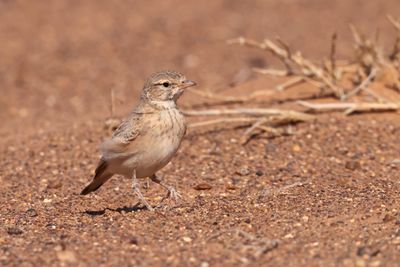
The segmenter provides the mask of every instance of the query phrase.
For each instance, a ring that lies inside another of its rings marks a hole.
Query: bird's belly
[[[150,176],[165,166],[169,162],[176,152],[178,148],[180,143],[164,142],[165,143],[156,144],[151,148],[148,149],[142,156],[139,161],[136,169],[137,177],[146,177]]]
[[[174,138],[160,138],[155,142],[151,143],[141,151],[123,160],[120,164],[121,168],[119,168],[121,174],[127,176],[131,176],[136,169],[136,176],[139,178],[149,177],[162,168],[167,165],[178,149],[180,145],[181,141],[181,136],[174,136]]]

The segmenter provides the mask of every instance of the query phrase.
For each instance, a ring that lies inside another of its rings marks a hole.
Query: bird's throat
[[[160,110],[164,110],[173,109],[177,108],[176,103],[174,100],[168,100],[164,101],[156,100],[148,100],[148,104],[153,107]]]

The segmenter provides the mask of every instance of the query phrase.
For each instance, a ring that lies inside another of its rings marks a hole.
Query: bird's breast
[[[174,154],[178,148],[186,131],[186,124],[183,115],[176,109],[169,109],[160,112],[157,117],[157,121],[153,121],[151,127],[148,132],[149,132],[149,136],[153,140],[152,144],[157,151],[158,149],[161,157],[168,157],[172,153]]]
[[[161,111],[158,115],[154,116],[152,122],[149,122],[146,141],[146,145],[139,164],[138,165],[138,176],[147,176],[152,174],[166,165],[176,153],[186,132],[186,124],[183,115],[176,109],[167,110]]]

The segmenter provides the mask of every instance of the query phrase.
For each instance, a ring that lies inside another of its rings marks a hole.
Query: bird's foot
[[[162,202],[166,199],[170,198],[171,199],[175,201],[176,202],[181,198],[182,198],[181,194],[172,186],[164,186],[168,191],[166,196],[164,197],[163,198],[161,201]]]
[[[170,186],[166,189],[168,190],[167,197],[168,197],[174,200],[175,201],[179,200],[179,199],[183,197],[181,195],[174,187]]]
[[[135,182],[133,183],[132,184],[132,188],[135,193],[140,200],[141,203],[144,204],[149,211],[153,211],[154,210],[153,208],[147,201],[142,194],[137,183]]]

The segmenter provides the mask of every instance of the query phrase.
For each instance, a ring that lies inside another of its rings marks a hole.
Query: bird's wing
[[[101,149],[105,157],[123,155],[127,153],[128,146],[133,142],[139,137],[143,130],[143,126],[140,122],[141,113],[136,113],[134,112],[129,115],[129,117],[122,122],[113,133],[112,138],[107,140],[101,145]]]
[[[136,139],[140,132],[140,130],[138,126],[138,117],[134,116],[122,122],[113,133],[112,138],[113,139],[126,145]]]
[[[81,194],[85,195],[96,190],[109,179],[113,176],[113,173],[108,171],[109,165],[112,164],[112,159],[128,156],[137,152],[128,147],[137,139],[141,132],[142,128],[140,123],[140,119],[142,115],[139,113],[131,113],[117,128],[113,133],[111,138],[102,143],[101,148],[103,155],[99,162],[95,172],[95,176],[90,184],[84,188]]]

